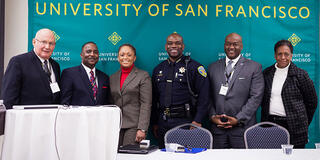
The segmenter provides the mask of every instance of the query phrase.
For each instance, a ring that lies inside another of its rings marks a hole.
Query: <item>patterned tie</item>
[[[93,94],[94,98],[94,100],[96,100],[97,90],[97,86],[94,75],[94,73],[91,69],[90,74],[90,80],[92,87]]]
[[[48,67],[48,62],[46,59],[43,63],[43,69],[47,75],[50,82],[51,82],[51,73]]]
[[[228,82],[229,80],[229,79],[231,75],[232,71],[232,65],[233,61],[231,60],[230,59],[226,68],[226,75]]]

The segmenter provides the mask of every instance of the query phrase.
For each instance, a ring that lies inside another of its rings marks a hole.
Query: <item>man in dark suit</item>
[[[86,42],[82,47],[81,57],[82,59],[82,63],[81,65],[63,70],[61,77],[61,104],[74,105],[86,106],[103,105],[110,104],[108,101],[111,99],[109,78],[106,74],[99,70],[95,68],[95,66],[99,59],[99,52],[97,46],[94,42]]]
[[[55,47],[55,39],[54,34],[51,30],[47,29],[42,29],[37,32],[35,37],[32,42],[34,47],[34,49],[30,52],[15,56],[11,59],[7,67],[5,74],[3,78],[2,87],[2,92],[1,96],[7,109],[11,109],[13,105],[26,105],[49,104],[58,104],[60,91],[58,84],[60,80],[60,69],[59,64],[50,58]]]
[[[243,134],[246,129],[256,123],[256,116],[255,118],[256,111],[260,104],[263,96],[264,86],[264,81],[262,73],[262,66],[254,61],[242,57],[240,53],[243,47],[241,36],[235,33],[231,33],[226,37],[224,47],[226,58],[218,60],[210,65],[208,71],[212,93],[211,97],[212,105],[210,112],[211,120],[213,124],[214,142],[214,148],[244,148],[244,143]]]

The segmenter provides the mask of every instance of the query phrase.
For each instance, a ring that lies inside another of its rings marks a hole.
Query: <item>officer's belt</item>
[[[161,107],[162,111],[160,112],[163,112],[164,115],[169,118],[182,118],[186,117],[186,113],[185,106],[184,104],[182,105],[178,105],[167,107]]]

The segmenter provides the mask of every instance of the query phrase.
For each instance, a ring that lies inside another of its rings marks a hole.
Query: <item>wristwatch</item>
[[[140,129],[139,130],[141,131],[145,133],[146,133],[146,130]]]

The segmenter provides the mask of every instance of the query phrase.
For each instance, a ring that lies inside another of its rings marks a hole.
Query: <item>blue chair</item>
[[[253,125],[245,131],[244,136],[245,145],[247,149],[272,149],[281,148],[282,143],[283,144],[290,144],[290,136],[288,130],[283,127],[274,123],[270,122],[263,122]]]
[[[171,129],[166,133],[164,139],[166,144],[167,143],[175,143],[185,146],[183,147],[198,148],[205,148],[210,149],[212,148],[213,140],[211,132],[204,128],[195,125],[191,123],[185,123],[187,124],[183,124]],[[192,129],[190,129],[190,126],[195,127]]]

